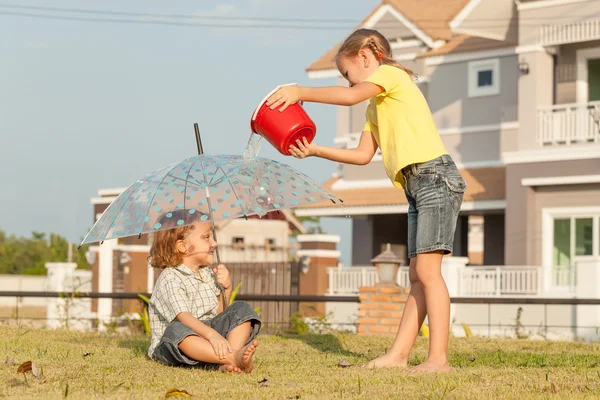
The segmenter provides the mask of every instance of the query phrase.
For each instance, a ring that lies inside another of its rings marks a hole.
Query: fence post
[[[335,235],[313,234],[297,235],[297,241],[300,245],[300,249],[296,253],[298,257],[305,257],[310,260],[302,270],[300,277],[300,295],[324,295],[328,293],[328,287],[330,287],[328,280],[330,276],[327,272],[328,268],[337,267],[338,265],[340,253],[336,248],[341,237]],[[326,315],[326,305],[322,303],[312,304],[304,303],[300,303],[299,307],[300,313],[304,316],[322,316]]]
[[[577,268],[577,278],[575,296],[577,298],[600,298],[600,257],[595,259],[583,260],[578,261],[574,267]],[[582,305],[576,305],[576,315],[577,337],[589,340],[598,340],[598,327],[600,327],[600,306]]]
[[[495,296],[500,296],[501,292],[501,269],[498,267],[496,267],[495,270]]]

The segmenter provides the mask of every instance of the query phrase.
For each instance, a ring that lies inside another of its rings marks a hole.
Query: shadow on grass
[[[368,359],[370,356],[362,352],[358,353],[349,350],[347,345],[344,341],[344,334],[280,334],[275,336],[277,336],[284,340],[295,340],[300,341],[308,345],[321,352],[343,356],[354,357],[364,359]]]
[[[119,347],[129,349],[137,356],[147,356],[148,349],[150,345],[150,338],[141,336],[139,337],[134,337],[119,341]]]

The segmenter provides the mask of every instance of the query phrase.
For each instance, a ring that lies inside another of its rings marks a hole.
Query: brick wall
[[[367,335],[394,336],[397,332],[407,298],[410,289],[396,286],[364,286],[359,288],[358,335]]]

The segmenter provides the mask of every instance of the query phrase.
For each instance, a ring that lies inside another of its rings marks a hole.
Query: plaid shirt
[[[200,320],[207,320],[217,315],[219,303],[220,288],[215,276],[209,268],[200,268],[197,274],[183,264],[177,267],[165,268],[158,277],[149,304],[149,313],[151,332],[151,344],[147,353],[151,359],[156,347],[159,343],[169,323],[175,320],[177,315],[182,312],[188,312]]]

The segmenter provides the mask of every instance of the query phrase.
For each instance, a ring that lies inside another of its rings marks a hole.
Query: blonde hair
[[[176,267],[182,263],[184,254],[177,249],[176,244],[178,240],[184,240],[195,227],[192,223],[198,221],[203,214],[196,212],[190,214],[189,210],[177,210],[162,215],[158,221],[163,229],[152,233],[151,238],[152,242],[148,258],[149,264],[154,268],[163,269],[169,267]]]
[[[391,47],[388,41],[382,34],[375,30],[369,29],[358,29],[348,36],[339,49],[336,55],[337,60],[340,56],[351,57],[355,57],[363,49],[368,48],[379,61],[382,64],[394,66],[407,72],[412,79],[416,76],[413,72],[393,59]]]

